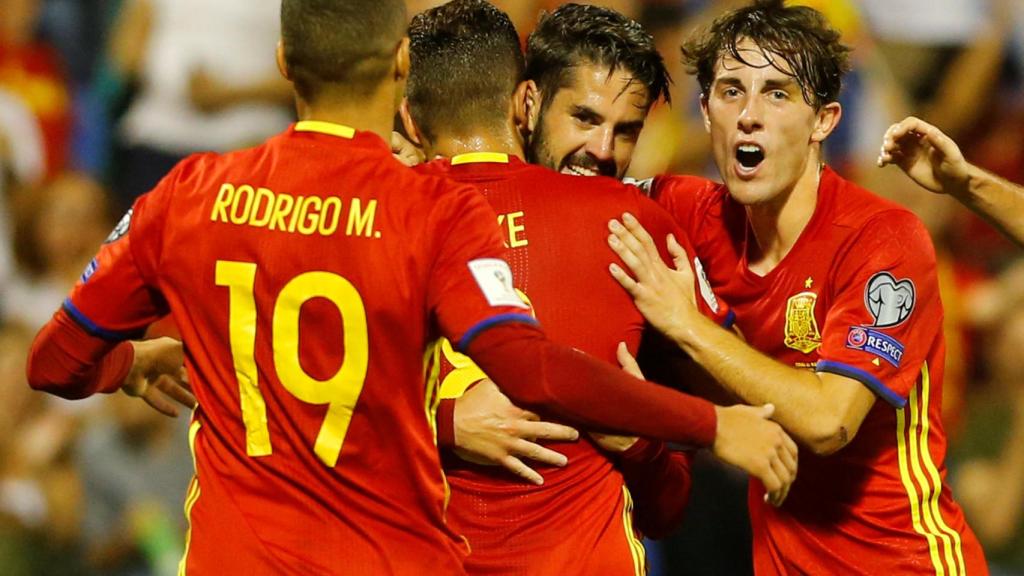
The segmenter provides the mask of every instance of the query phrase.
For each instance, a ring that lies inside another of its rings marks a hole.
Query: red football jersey
[[[936,279],[934,248],[927,232],[913,213],[856,186],[827,168],[822,172],[815,212],[795,245],[776,268],[763,277],[748,270],[746,255],[751,238],[744,207],[731,199],[725,186],[696,177],[662,177],[654,180],[654,195],[690,234],[698,255],[707,263],[710,284],[736,311],[738,328],[754,348],[788,365],[846,376],[860,381],[879,397],[853,441],[828,458],[802,451],[798,477],[781,509],[763,502],[764,487],[751,481],[749,504],[754,536],[755,570],[759,574],[986,574],[983,552],[945,482],[946,439],[941,422],[942,382],[945,352],[942,330],[943,312]]]
[[[673,233],[685,249],[690,245],[667,213],[635,188],[612,179],[566,176],[503,154],[476,153],[435,161],[419,169],[478,186],[496,211],[519,294],[529,303],[549,338],[617,365],[615,349],[622,340],[635,352],[645,323],[626,292],[612,279],[607,266],[616,257],[606,243],[608,222],[627,211],[637,216],[662,246],[668,233]],[[473,465],[454,457],[444,460],[451,489],[450,525],[467,538],[473,550],[465,563],[469,574],[546,575],[634,574],[643,572],[644,550],[633,527],[631,496],[613,462],[584,435],[579,442],[548,445],[568,457],[568,467],[543,469],[544,486],[529,485],[498,468]],[[467,358],[444,346],[446,366],[442,373],[442,397],[456,397],[485,375]],[[701,306],[714,305],[723,321],[729,310],[713,299]]]
[[[427,568],[440,574],[460,574],[466,546],[444,523],[446,487],[432,431],[438,384],[424,377],[429,344],[442,336],[457,342],[485,326],[504,321],[534,321],[514,292],[492,209],[474,188],[418,174],[394,161],[386,144],[375,135],[324,122],[302,122],[258,147],[225,155],[197,155],[183,161],[151,192],[137,201],[65,305],[67,310],[93,333],[124,339],[170,310],[184,340],[190,381],[198,401],[191,433],[197,472],[185,504],[192,525],[184,565],[185,574],[368,574],[419,575]]]

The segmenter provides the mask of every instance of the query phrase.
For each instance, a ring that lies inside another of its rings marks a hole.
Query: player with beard
[[[724,387],[748,403],[773,402],[781,424],[812,453],[802,457],[801,475],[783,507],[765,506],[760,484],[752,481],[748,499],[753,530],[755,571],[759,574],[987,574],[983,552],[945,482],[946,439],[941,422],[942,380],[945,351],[933,245],[921,222],[912,213],[843,179],[823,163],[821,146],[840,120],[839,93],[849,51],[822,15],[809,7],[785,6],[781,0],[762,0],[724,15],[683,47],[683,55],[702,87],[701,105],[723,185],[697,177],[656,177],[652,192],[692,237],[697,256],[709,263],[710,285],[737,311],[737,324],[749,344],[701,317],[689,293],[693,274],[681,249],[669,243],[677,266],[665,267],[650,236],[632,215],[611,222],[609,242],[634,274],[613,263],[610,272],[630,292],[647,319],[702,366]]]
[[[651,106],[660,100],[668,104],[670,79],[652,38],[638,23],[612,10],[590,5],[566,4],[543,17],[527,41],[526,56],[526,129],[529,134],[527,157],[530,162],[549,167],[563,173],[588,176],[597,175],[624,178],[636,144]]]
[[[635,189],[608,178],[576,178],[522,162],[523,144],[515,125],[526,121],[525,93],[534,87],[519,83],[524,68],[515,30],[506,15],[482,0],[457,0],[417,15],[410,26],[412,67],[402,115],[407,132],[432,156],[444,157],[419,168],[478,186],[498,213],[517,284],[552,338],[614,363],[618,347],[635,350],[644,324],[642,318],[603,268],[609,252],[602,244],[607,219],[625,210],[637,211],[648,226],[679,235],[669,216]],[[644,551],[637,532],[662,536],[678,521],[687,499],[689,480],[687,457],[650,440],[604,436],[549,446],[565,453],[571,463],[567,468],[545,470],[543,486],[526,484],[496,468],[474,465],[452,457],[445,461],[452,494],[447,518],[454,529],[467,537],[473,551],[465,563],[469,574],[529,574],[534,575],[643,574]],[[485,375],[473,363],[443,347],[454,369],[442,371],[441,395],[461,396],[461,407],[492,388],[486,381],[464,391]],[[775,435],[773,427],[748,406],[720,409],[720,427],[731,426],[732,412],[748,418],[748,448],[761,450],[763,434]],[[451,445],[457,432],[452,428],[452,400],[441,403],[438,425],[440,445]],[[708,315],[721,321],[728,314],[709,293],[703,305]],[[633,524],[632,498],[637,501],[636,528]],[[784,452],[782,458],[794,458],[796,453]]]

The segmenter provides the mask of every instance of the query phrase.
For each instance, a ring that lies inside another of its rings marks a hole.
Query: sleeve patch
[[[850,327],[845,347],[870,353],[883,359],[894,367],[898,368],[905,350],[905,346],[894,338],[878,331],[862,327]]]
[[[133,213],[133,209],[129,209],[120,220],[112,231],[105,240],[104,243],[107,244],[114,242],[124,236],[129,231]]]
[[[81,276],[80,280],[83,284],[87,282],[99,268],[98,258],[93,258],[86,267]]]
[[[625,184],[634,186],[640,189],[643,194],[649,197],[651,196],[653,188],[654,178],[640,179],[630,177],[626,177],[621,180]]]
[[[916,292],[914,284],[910,279],[897,280],[887,272],[878,272],[870,278],[865,289],[865,305],[875,320],[874,327],[892,327],[900,324],[910,316],[916,300]]]
[[[694,270],[697,277],[701,295],[704,301],[714,314],[719,314],[720,306],[708,280],[706,273],[699,258],[694,257],[693,262]]]
[[[490,305],[495,307],[508,306],[524,309],[530,309],[516,293],[513,283],[513,277],[509,265],[504,260],[492,258],[475,259],[467,264],[476,282]]]

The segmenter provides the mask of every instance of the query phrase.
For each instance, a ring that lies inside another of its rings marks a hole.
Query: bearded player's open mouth
[[[580,176],[597,176],[601,174],[596,170],[576,165],[567,165],[562,168],[561,173],[566,174]]]
[[[761,165],[765,157],[764,149],[757,143],[739,143],[735,148],[736,170],[737,174],[743,177],[752,177]]]
[[[584,152],[578,152],[564,157],[560,165],[559,173],[567,174],[577,176],[604,176],[615,177],[617,173],[617,167],[613,159],[599,159],[588,153]]]

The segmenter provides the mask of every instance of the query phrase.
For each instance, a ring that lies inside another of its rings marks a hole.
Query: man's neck
[[[361,99],[333,99],[323,98],[314,104],[297,99],[296,105],[299,120],[328,122],[347,126],[359,131],[373,132],[390,143],[395,113],[397,109],[394,86],[383,86],[375,92]]]
[[[426,152],[429,158],[440,156],[449,158],[462,154],[477,152],[489,152],[506,154],[523,159],[525,155],[522,139],[516,136],[514,130],[510,125],[499,130],[491,129],[470,129],[463,131],[465,134],[442,133],[426,146]]]
[[[748,264],[750,270],[762,276],[771,272],[791,250],[813,216],[817,202],[821,167],[816,154],[808,162],[805,170],[794,187],[768,203],[746,206],[747,214],[753,233],[756,246],[749,247]]]

